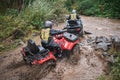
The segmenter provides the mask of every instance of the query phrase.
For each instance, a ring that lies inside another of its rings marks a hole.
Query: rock
[[[120,38],[117,36],[112,36],[111,38],[112,42],[112,46],[114,50],[115,48],[115,51],[120,52]]]
[[[112,55],[110,55],[107,59],[108,62],[113,63],[115,62],[114,56]]]
[[[88,44],[93,44],[95,42],[96,36],[94,35],[89,35],[87,41]]]
[[[99,36],[101,37],[96,37],[96,41],[95,39],[96,43],[103,42],[110,42],[110,38],[109,40],[108,38],[104,36]]]
[[[89,38],[92,39],[96,39],[96,36],[94,35],[88,35],[88,40]]]
[[[107,51],[108,50],[108,46],[107,43],[103,42],[101,42],[97,44],[96,45],[95,49],[102,49],[103,51]]]
[[[83,32],[86,34],[93,34],[91,32],[85,31]]]
[[[86,44],[83,43],[79,43],[80,46],[84,46]]]
[[[119,37],[115,35],[116,36],[111,36],[112,43],[113,42],[120,42],[120,38]]]
[[[102,28],[96,28],[96,30],[102,30]]]
[[[107,52],[103,52],[102,54],[104,57],[108,56],[108,53]]]

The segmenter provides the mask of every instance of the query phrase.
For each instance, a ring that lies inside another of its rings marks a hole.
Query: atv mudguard
[[[62,47],[66,50],[72,50],[75,45],[78,44],[79,40],[77,40],[74,42],[70,42],[66,40],[64,40],[65,44],[64,43]]]

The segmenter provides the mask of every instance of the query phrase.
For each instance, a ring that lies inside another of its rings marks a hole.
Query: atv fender
[[[74,41],[76,42],[71,42],[65,41],[65,43],[63,47],[65,50],[72,50],[75,45],[79,43],[79,40]]]

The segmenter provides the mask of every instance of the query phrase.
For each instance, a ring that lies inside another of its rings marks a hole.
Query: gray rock
[[[115,59],[113,55],[110,55],[107,59],[108,62],[113,63],[115,62]]]
[[[97,44],[96,45],[95,49],[102,49],[103,51],[107,51],[108,49],[108,44],[104,42],[101,42]]]
[[[117,36],[113,36],[111,37],[112,43],[113,46],[112,46],[118,53],[120,50],[120,38]]]
[[[111,38],[112,42],[120,43],[120,38],[119,37],[115,35],[116,36],[112,36]]]
[[[91,32],[85,31],[83,32],[86,34],[93,34]]]
[[[104,57],[108,56],[108,53],[107,52],[103,52],[102,54]]]
[[[87,41],[88,44],[92,44],[95,43],[96,36],[92,35],[89,35]]]
[[[96,37],[95,43],[96,41],[96,43],[103,42],[110,42],[110,41],[107,37],[103,36],[99,36],[101,37]]]

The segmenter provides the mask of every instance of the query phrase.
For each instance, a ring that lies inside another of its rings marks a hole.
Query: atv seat
[[[30,51],[34,54],[38,53],[39,52],[39,48],[38,47],[33,40],[29,39],[28,41],[27,48],[29,48]]]
[[[39,53],[44,53],[48,51],[48,50],[43,47],[39,45],[38,47],[39,49]]]
[[[65,38],[69,41],[73,42],[77,40],[79,38],[73,34],[69,33],[68,34],[67,32],[63,34],[64,38]]]
[[[72,27],[77,27],[75,28],[80,27],[82,26],[82,24],[81,20],[69,20],[65,23],[67,23],[66,27],[69,27],[67,26]]]

